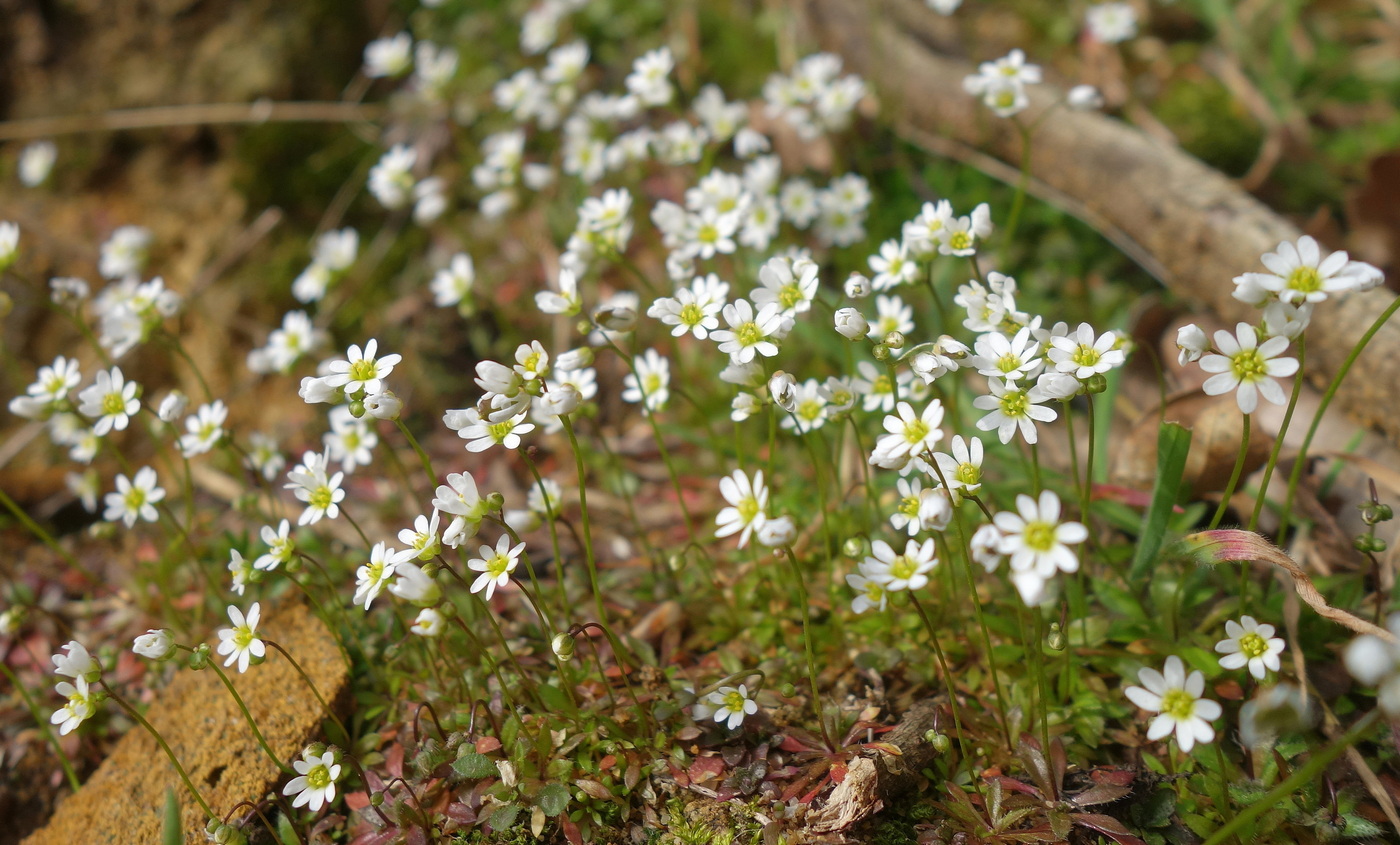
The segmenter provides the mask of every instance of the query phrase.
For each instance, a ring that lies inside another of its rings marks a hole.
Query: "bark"
[[[1030,155],[1031,192],[1085,220],[1108,237],[1184,301],[1200,303],[1229,320],[1257,320],[1258,311],[1231,298],[1234,276],[1263,269],[1259,256],[1302,234],[1293,224],[1268,209],[1229,179],[1179,149],[1153,139],[1121,121],[1098,114],[1070,112],[1062,107],[1036,131]],[[861,74],[872,84],[899,135],[930,151],[967,160],[997,176],[1013,180],[1022,155],[1020,138],[1011,122],[995,117],[960,85],[975,66],[959,57],[955,24],[928,9],[922,0],[789,0],[809,43],[842,56],[848,69]],[[1376,335],[1338,394],[1337,403],[1362,425],[1380,430],[1400,445],[1400,326],[1391,321]],[[1308,376],[1320,386],[1330,381],[1366,329],[1395,297],[1386,289],[1348,295],[1319,307],[1308,333]],[[1032,121],[1061,96],[1051,85],[1031,86],[1031,108],[1022,116]]]

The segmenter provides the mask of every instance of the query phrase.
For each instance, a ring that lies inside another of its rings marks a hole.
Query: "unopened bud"
[[[795,686],[791,683],[784,683],[780,689],[780,693],[783,697],[788,698],[795,696],[797,691]]]
[[[901,332],[896,330],[886,334],[883,340],[884,345],[888,347],[892,350],[898,350],[903,348],[906,343],[905,335]]]
[[[844,287],[845,294],[850,298],[855,299],[865,298],[871,293],[872,287],[870,280],[865,276],[857,272],[853,272],[846,281]]]
[[[498,491],[493,491],[485,497],[487,505],[487,510],[492,512],[499,511],[504,507],[505,501],[504,495]]]
[[[1092,394],[1100,394],[1106,392],[1108,385],[1107,378],[1102,374],[1096,373],[1084,381],[1084,388],[1087,393]]]
[[[1354,547],[1362,553],[1377,554],[1384,552],[1388,547],[1386,542],[1382,539],[1373,535],[1368,534],[1364,534],[1356,537],[1354,541]]]
[[[363,417],[365,413],[365,404],[362,398],[351,400],[348,406],[349,411],[354,418],[359,419]]]
[[[875,359],[881,361],[887,361],[891,356],[891,350],[886,344],[881,343],[875,345],[872,349],[872,354]]]
[[[1058,623],[1052,623],[1046,638],[1046,646],[1053,651],[1059,652],[1064,650],[1067,645],[1067,640]]]
[[[947,753],[951,747],[951,742],[948,736],[942,733],[935,733],[933,737],[928,741],[939,754]]]
[[[859,537],[850,537],[843,544],[843,554],[848,557],[854,558],[861,557],[865,554],[865,543],[863,539]]]
[[[1362,521],[1368,526],[1372,526],[1393,519],[1393,512],[1390,506],[1377,502],[1367,502],[1358,506],[1361,512]]]
[[[575,638],[566,632],[556,635],[551,642],[551,646],[555,655],[560,661],[567,662],[573,658],[576,648]]]

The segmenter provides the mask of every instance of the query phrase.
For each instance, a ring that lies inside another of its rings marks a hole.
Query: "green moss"
[[[1200,76],[1189,78],[1179,77],[1172,81],[1153,105],[1154,115],[1170,128],[1188,152],[1214,167],[1235,176],[1244,174],[1256,159],[1264,132],[1223,85],[1210,77]]]

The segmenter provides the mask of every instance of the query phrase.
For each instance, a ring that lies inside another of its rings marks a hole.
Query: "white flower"
[[[430,284],[436,306],[443,307],[460,305],[471,293],[476,279],[474,265],[470,256],[464,253],[458,253],[452,258],[447,267],[437,271]]]
[[[138,275],[144,266],[152,237],[150,231],[142,227],[129,225],[120,227],[114,231],[107,241],[102,244],[99,259],[99,273],[106,279],[119,279]]]
[[[1096,337],[1094,330],[1088,323],[1081,323],[1075,333],[1070,336],[1052,338],[1048,356],[1058,371],[1072,375],[1077,379],[1084,380],[1096,374],[1102,374],[1123,364],[1126,356],[1122,350],[1114,348],[1118,341],[1117,335],[1112,330]]]
[[[1090,7],[1086,13],[1086,25],[1093,38],[1104,43],[1118,43],[1133,38],[1137,33],[1137,15],[1132,5],[1127,2],[1105,2]]]
[[[409,629],[415,635],[426,637],[435,637],[440,635],[445,626],[445,619],[440,612],[433,608],[422,608]]]
[[[984,448],[980,439],[974,436],[966,440],[960,435],[955,435],[952,439],[950,445],[951,454],[939,452],[933,456],[955,502],[960,502],[962,497],[976,495],[981,487],[981,467],[984,455]]]
[[[221,399],[202,406],[195,413],[186,419],[187,434],[181,436],[179,443],[182,455],[187,458],[205,453],[211,450],[224,434],[223,425],[229,411]]]
[[[340,387],[350,396],[360,393],[374,394],[384,389],[383,381],[403,357],[397,353],[377,357],[377,339],[369,339],[362,350],[358,344],[352,344],[347,351],[347,360],[332,360],[328,367],[330,374],[323,378],[329,387]]]
[[[83,722],[95,714],[97,705],[101,700],[101,693],[92,691],[86,678],[78,677],[76,683],[60,682],[55,687],[56,691],[67,699],[65,706],[54,712],[51,717],[51,723],[59,726],[59,735],[66,735],[74,730]]]
[[[918,521],[923,530],[943,532],[947,528],[952,519],[954,506],[952,499],[946,490],[939,488],[931,488],[922,491],[918,512]]]
[[[858,614],[870,609],[884,610],[888,602],[888,593],[882,583],[864,574],[864,564],[860,573],[851,573],[846,575],[847,584],[859,593],[852,603],[852,611]]]
[[[0,270],[4,270],[13,264],[18,257],[18,243],[20,232],[18,224],[8,221],[0,221]]]
[[[852,272],[843,284],[843,291],[848,298],[855,299],[861,299],[869,296],[872,291],[872,284],[869,278],[858,272]]]
[[[314,261],[334,273],[343,273],[351,267],[358,252],[359,236],[355,229],[347,227],[343,229],[328,231],[319,236],[313,248]]]
[[[335,519],[339,514],[339,502],[345,498],[345,492],[340,486],[344,476],[344,472],[338,472],[333,475],[328,474],[329,455],[307,452],[303,456],[303,462],[288,473],[288,482],[283,488],[293,490],[295,497],[307,504],[298,521],[299,525],[314,524],[324,517]]]
[[[847,307],[839,309],[835,312],[835,328],[838,333],[852,341],[861,341],[870,330],[870,325],[856,308]]]
[[[138,519],[148,522],[154,522],[159,518],[155,505],[165,498],[166,491],[157,485],[156,471],[150,467],[144,467],[137,471],[133,479],[129,480],[125,474],[117,474],[115,482],[117,491],[106,494],[104,501],[106,508],[103,519],[113,522],[120,520],[130,529]]]
[[[909,257],[909,249],[905,243],[895,238],[883,242],[878,255],[868,257],[868,263],[874,274],[871,280],[874,291],[884,291],[914,280],[918,271],[918,264]]]
[[[217,653],[228,656],[223,665],[227,667],[237,662],[239,673],[245,673],[251,663],[260,663],[265,658],[266,648],[264,642],[255,634],[260,617],[260,603],[254,601],[246,616],[236,606],[230,605],[227,611],[233,627],[222,629],[218,632],[220,642],[217,648]]]
[[[1274,404],[1284,405],[1287,397],[1275,378],[1295,375],[1300,364],[1294,358],[1280,357],[1289,345],[1288,337],[1276,336],[1259,343],[1255,329],[1249,323],[1239,322],[1234,336],[1223,329],[1215,333],[1215,344],[1220,354],[1205,355],[1199,363],[1203,372],[1216,373],[1203,384],[1202,389],[1208,395],[1221,395],[1234,390],[1241,413],[1250,414],[1257,408],[1259,395]]]
[[[791,517],[787,515],[772,519],[768,519],[757,529],[756,536],[759,543],[767,547],[772,548],[789,545],[796,536],[796,525]]]
[[[230,551],[230,560],[227,565],[227,569],[231,576],[233,590],[238,596],[243,596],[247,585],[252,581],[256,580],[256,570],[253,565],[253,561],[245,560],[242,553],[235,549]]]
[[[729,328],[711,332],[712,336],[719,344],[720,351],[729,354],[735,363],[748,364],[757,356],[772,357],[778,354],[778,346],[774,339],[780,339],[786,332],[786,325],[777,303],[769,303],[755,314],[753,306],[746,299],[740,299],[725,306],[722,313]]]
[[[1393,717],[1400,714],[1400,643],[1374,635],[1368,634],[1358,637],[1348,644],[1343,654],[1345,666],[1353,677],[1363,684],[1378,687],[1378,704],[1386,714]],[[1389,616],[1387,626],[1391,633],[1400,638],[1400,613]]]
[[[704,339],[719,326],[718,316],[725,305],[730,286],[712,273],[702,277],[696,277],[690,287],[677,289],[674,297],[656,299],[647,311],[647,315],[673,327],[670,334],[677,337],[690,333],[699,339]]]
[[[1068,547],[1084,542],[1088,537],[1088,532],[1084,525],[1070,521],[1060,522],[1061,502],[1053,491],[1043,490],[1038,501],[1025,494],[1017,495],[1017,512],[1003,511],[995,515],[994,522],[1003,535],[999,549],[1000,553],[1009,557],[1012,571],[1034,571],[1042,580],[1053,576],[1056,571],[1073,572],[1079,568],[1078,556]]]
[[[480,573],[471,585],[470,590],[473,594],[485,591],[485,599],[489,601],[493,596],[497,588],[505,585],[518,565],[525,544],[521,542],[512,547],[508,535],[498,539],[495,549],[485,544],[479,547],[479,557],[470,559],[467,566],[472,570]]]
[[[35,187],[43,183],[49,176],[57,157],[57,147],[52,141],[37,141],[28,145],[21,151],[17,165],[17,170],[21,183],[28,187]]]
[[[403,401],[391,390],[386,389],[379,392],[367,395],[363,398],[362,402],[366,415],[377,419],[390,421],[399,419],[403,408]]]
[[[769,260],[760,268],[759,275],[761,286],[752,291],[753,304],[761,311],[770,303],[776,304],[783,316],[791,316],[808,311],[818,288],[818,265],[807,259],[792,261],[779,255]]]
[[[1227,637],[1215,644],[1215,651],[1223,655],[1219,660],[1221,667],[1227,669],[1237,669],[1247,666],[1251,675],[1259,680],[1264,680],[1268,671],[1279,671],[1281,663],[1279,657],[1286,645],[1282,638],[1274,637],[1275,629],[1272,625],[1259,623],[1252,616],[1241,616],[1240,621],[1228,620],[1225,625]]]
[[[79,412],[90,418],[96,418],[93,428],[95,434],[102,436],[113,430],[125,430],[131,417],[139,411],[141,401],[137,398],[138,384],[133,381],[125,381],[120,367],[112,367],[110,371],[98,371],[94,383],[78,393]]]
[[[1189,324],[1179,328],[1177,333],[1176,344],[1179,350],[1178,363],[1183,366],[1187,363],[1199,360],[1210,348],[1210,343],[1205,331],[1195,324]]]
[[[442,535],[442,542],[455,550],[465,540],[475,536],[489,507],[487,500],[480,496],[476,483],[471,475],[462,473],[452,473],[447,476],[447,485],[438,486],[431,504],[435,509],[452,516],[452,521]]]
[[[393,577],[398,566],[399,555],[394,548],[381,541],[372,548],[369,561],[359,566],[356,572],[356,590],[352,602],[357,605],[363,603],[364,609],[368,611],[373,600],[377,598]]]
[[[815,379],[808,379],[802,383],[794,385],[790,399],[789,415],[781,421],[781,426],[787,430],[795,430],[803,434],[821,428],[830,416],[830,402],[826,395],[827,388]],[[847,394],[853,403],[853,396],[847,388]],[[773,389],[770,382],[770,396]]]
[[[51,658],[57,674],[77,679],[84,679],[95,681],[101,676],[101,667],[82,644],[75,640],[69,642],[63,647],[68,653],[55,653]]]
[[[751,482],[742,469],[736,469],[732,474],[720,480],[720,492],[728,504],[716,517],[717,528],[715,537],[726,537],[739,532],[739,547],[743,547],[747,542],[751,533],[762,526],[767,518],[766,514],[769,492],[764,483],[762,470],[756,471]]]
[[[994,523],[988,523],[979,527],[972,537],[969,542],[969,549],[972,559],[984,567],[988,573],[995,571],[1001,562],[1002,556],[1000,549],[1002,544],[1003,536]]]
[[[319,812],[323,805],[328,805],[334,801],[337,782],[341,776],[342,766],[335,751],[326,750],[318,756],[309,749],[305,749],[302,760],[293,761],[293,766],[297,774],[283,789],[283,796],[296,796],[293,801],[293,809],[307,805],[312,812]]]
[[[420,606],[434,605],[441,597],[441,590],[437,583],[418,565],[407,562],[401,562],[393,569],[396,577],[389,587],[390,592],[404,600]]]
[[[1235,298],[1260,307],[1270,294],[1287,303],[1316,303],[1325,300],[1329,294],[1351,290],[1365,284],[1365,279],[1379,271],[1363,263],[1350,261],[1346,252],[1339,251],[1324,255],[1315,239],[1305,235],[1295,243],[1281,242],[1275,252],[1265,254],[1260,258],[1270,273],[1247,273],[1235,278]]]
[[[368,175],[368,189],[385,208],[392,209],[402,208],[409,202],[416,181],[411,171],[417,161],[417,152],[406,145],[397,145],[389,150],[370,171]]]
[[[889,544],[882,540],[876,540],[872,545],[872,555],[866,557],[861,567],[862,574],[880,583],[886,591],[918,590],[928,584],[927,573],[933,570],[938,564],[934,540],[928,539],[921,544],[912,539],[907,541],[905,551],[898,555]]]
[[[922,482],[917,478],[898,478],[897,485],[898,496],[895,505],[895,509],[890,518],[891,525],[897,530],[905,531],[912,537],[919,533],[922,527],[919,517],[923,491]]]
[[[1027,443],[1034,444],[1038,438],[1035,422],[1051,422],[1059,416],[1055,410],[1041,405],[1048,397],[1037,387],[1026,389],[1014,382],[1007,383],[992,377],[988,382],[991,395],[977,397],[973,402],[975,408],[991,411],[977,422],[977,429],[985,431],[997,430],[1000,441],[1004,444],[1009,442],[1018,430]]]
[[[643,105],[650,106],[664,105],[671,100],[674,90],[668,78],[674,66],[674,59],[669,48],[663,47],[651,51],[638,58],[634,63],[632,72],[625,79],[626,88],[634,94]]]
[[[1138,677],[1143,686],[1131,686],[1124,688],[1124,694],[1138,707],[1158,714],[1149,725],[1146,738],[1153,741],[1162,739],[1174,733],[1183,752],[1189,752],[1197,742],[1206,743],[1212,742],[1216,734],[1210,722],[1220,717],[1222,709],[1218,703],[1201,697],[1204,691],[1205,681],[1203,673],[1198,670],[1187,674],[1182,660],[1175,655],[1168,657],[1162,672],[1149,668],[1140,669]]]
[[[1091,85],[1082,84],[1072,87],[1066,97],[1066,104],[1073,111],[1090,111],[1102,108],[1104,104],[1103,96],[1098,89]]]
[[[975,207],[971,215],[957,218],[948,223],[946,232],[939,247],[940,254],[967,257],[975,254],[977,240],[987,238],[993,231],[988,204],[982,203]]]
[[[942,438],[943,434],[941,427],[944,411],[941,400],[934,399],[917,416],[910,402],[899,401],[896,407],[896,413],[885,416],[883,426],[887,434],[881,435],[874,448],[870,463],[883,466],[904,459],[919,457],[927,450],[931,450]]]
[[[144,634],[136,637],[133,643],[133,652],[144,658],[157,661],[163,660],[173,655],[176,651],[173,637],[170,631],[163,629],[150,629]]]
[[[1014,383],[1023,378],[1033,378],[1043,363],[1039,356],[1040,344],[1032,340],[1032,334],[1029,328],[1021,328],[1012,339],[999,332],[989,332],[978,337],[975,342],[976,354],[968,359],[968,363],[985,376]]]
[[[722,686],[706,696],[707,702],[715,708],[713,716],[715,722],[723,724],[730,730],[735,730],[742,724],[746,716],[757,712],[759,706],[751,697],[746,685],[740,684],[737,688],[730,686]]]
[[[669,398],[670,367],[666,358],[657,353],[655,349],[648,348],[643,355],[634,357],[633,362],[634,372],[624,377],[624,390],[621,397],[624,401],[643,404],[644,409],[648,412],[658,411],[664,408]]]
[[[262,527],[260,534],[262,541],[269,547],[267,552],[257,558],[253,565],[255,569],[270,571],[290,561],[296,554],[295,540],[289,536],[290,525],[288,520],[283,519],[275,530],[269,525]]]
[[[375,78],[403,76],[412,67],[412,37],[406,32],[401,32],[391,37],[381,38],[370,42],[364,49],[364,71],[367,77]]]

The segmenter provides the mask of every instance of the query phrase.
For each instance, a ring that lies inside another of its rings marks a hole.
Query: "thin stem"
[[[112,690],[104,680],[97,681],[111,699],[115,701],[152,736],[171,762],[187,789],[204,811],[209,818],[218,821],[218,817],[192,782],[188,774],[162,735],[136,710]]]
[[[1278,535],[1281,541],[1288,527],[1294,501],[1309,447],[1326,411],[1344,379],[1359,356],[1380,329],[1400,307],[1400,298],[1396,298],[1366,331],[1338,370],[1323,396],[1316,411],[1290,474],[1288,491],[1283,510]]]
[[[909,591],[910,599],[923,621],[930,636],[932,647],[945,685],[949,694],[950,708],[953,716],[961,751],[965,761],[970,765],[973,758],[968,749],[966,734],[963,729],[955,684],[939,641],[936,629],[926,610],[913,591]],[[973,783],[978,784],[975,777]]]
[[[1252,531],[1256,529],[1266,498],[1272,475],[1276,467],[1285,436],[1291,422],[1304,381],[1303,372],[1305,361],[1305,339],[1301,334],[1298,339],[1298,369],[1282,423],[1276,436],[1264,471],[1255,505],[1247,525],[1247,530]]]
[[[434,471],[429,457],[416,438],[399,417],[394,418],[395,424],[407,440],[416,453],[425,472],[433,484],[437,483],[437,476]]]
[[[88,569],[66,550],[46,531],[21,508],[4,490],[0,487],[0,503],[28,530],[46,546],[63,559],[66,564],[83,575],[89,583],[96,584],[102,580]]]
[[[347,745],[351,740],[351,735],[346,727],[324,698],[315,684],[296,660],[278,643],[269,639],[264,639],[263,642],[280,653],[290,662],[294,669],[309,688],[326,714],[333,720],[345,738]]]
[[[831,737],[824,717],[820,699],[820,694],[813,641],[812,637],[809,601],[804,577],[797,559],[790,546],[784,546],[782,550],[790,563],[795,582],[797,586],[803,626],[803,636],[808,678],[811,689],[812,705],[820,727],[823,739],[829,749],[837,749]]]
[[[48,720],[44,719],[36,703],[14,673],[4,662],[0,662],[0,669],[20,695],[43,736],[53,747],[70,786],[75,794],[79,789],[81,784],[57,737],[53,733]]]
[[[545,509],[552,550],[554,556],[556,577],[556,589],[560,610],[565,611],[568,607],[567,592],[564,574],[564,563],[559,541],[557,521],[560,515],[556,513],[542,475],[531,457],[529,448],[524,448],[521,453],[540,493]]]
[[[258,743],[262,749],[280,770],[286,773],[294,773],[293,769],[283,763],[271,749],[241,696],[218,664],[216,660],[206,655],[207,665],[213,669],[233,698],[246,721],[249,725]]]
[[[1305,764],[1295,769],[1290,776],[1278,784],[1261,798],[1253,801],[1237,815],[1216,830],[1202,845],[1219,845],[1245,828],[1261,815],[1277,806],[1279,802],[1293,796],[1315,778],[1333,761],[1371,729],[1379,718],[1380,710],[1374,710],[1362,718],[1345,734],[1320,751],[1313,754]]]
[[[1017,119],[1013,119],[1013,123],[1016,127],[1020,136],[1022,146],[1019,178],[1016,187],[1011,210],[1003,233],[1002,248],[1002,257],[1013,242],[1027,193],[1031,166],[1031,132]]]
[[[560,416],[561,420],[575,458],[583,535],[583,545],[586,565],[593,594],[598,621],[616,655],[629,654],[622,649],[620,642],[612,632],[607,622],[607,615],[599,583],[591,533],[591,523],[587,501],[587,471],[572,422],[567,416]]]
[[[1209,530],[1214,530],[1221,522],[1239,481],[1247,455],[1251,431],[1251,417],[1248,413],[1242,416],[1242,426],[1241,443],[1231,475],[1226,487],[1222,493],[1222,499],[1209,525]]]

